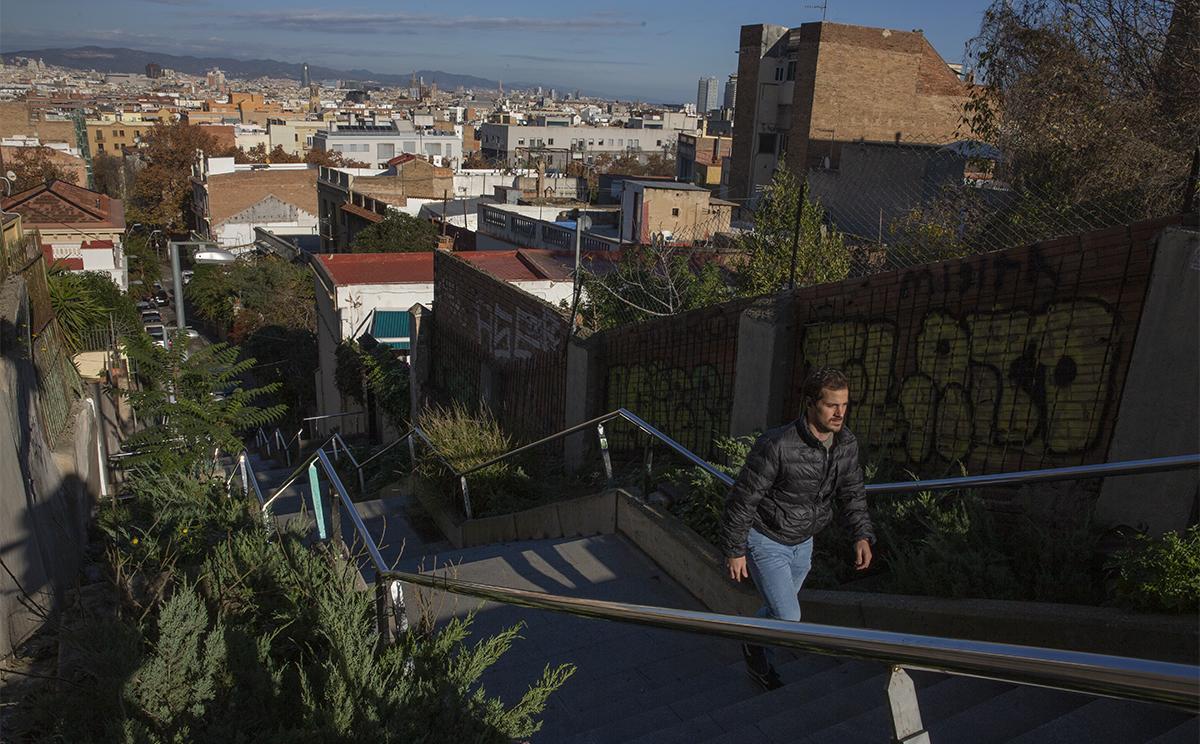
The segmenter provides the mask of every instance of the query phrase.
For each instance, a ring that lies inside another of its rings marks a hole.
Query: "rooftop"
[[[692,183],[672,181],[665,181],[633,179],[627,179],[625,184],[635,184],[640,186],[645,189],[681,190],[690,191],[701,191],[708,192],[709,190]]]
[[[392,284],[421,284],[434,282],[434,251],[408,253],[374,253],[320,254],[316,256],[320,266],[336,286]],[[465,251],[452,254],[501,280],[512,282],[567,281],[571,279],[574,257],[572,252],[522,248],[508,251]],[[603,270],[604,265],[614,260],[610,253],[584,253],[582,260],[595,270]]]
[[[318,212],[316,184],[317,168],[280,170],[268,169],[217,174],[208,176],[208,198],[210,219],[214,226],[257,204],[269,196],[273,196],[286,203],[291,204],[315,216]]]
[[[52,180],[17,193],[0,201],[0,206],[6,211],[20,214],[26,226],[32,229],[44,225],[48,229],[68,228],[112,230],[126,228],[123,202],[98,192],[58,180]]]

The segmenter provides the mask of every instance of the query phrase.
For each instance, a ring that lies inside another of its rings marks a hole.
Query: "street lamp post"
[[[186,327],[186,316],[181,267],[180,262],[180,247],[210,247],[210,250],[198,251],[195,255],[194,259],[196,263],[205,264],[227,264],[236,261],[236,255],[220,249],[219,244],[212,241],[168,241],[172,269],[176,306],[176,328],[181,329]]]

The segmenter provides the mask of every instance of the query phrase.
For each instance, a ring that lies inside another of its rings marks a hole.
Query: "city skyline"
[[[457,16],[402,9],[375,0],[357,3],[352,10],[293,9],[278,0],[265,0],[252,7],[213,0],[115,0],[106,9],[109,23],[96,23],[92,6],[77,0],[55,0],[39,4],[5,5],[0,29],[0,53],[51,47],[120,46],[174,54],[260,58],[395,74],[423,68],[510,81],[526,81],[564,89],[580,89],[599,95],[679,104],[695,99],[696,78],[710,75],[722,80],[736,71],[737,29],[745,23],[775,23],[792,26],[821,19],[821,8],[784,9],[773,3],[753,2],[708,11],[701,17],[675,3],[651,7],[620,0],[599,13],[578,5],[579,15],[564,9],[549,14],[525,0],[508,7],[510,15],[496,15],[481,3],[459,4]],[[952,3],[938,0],[901,8],[874,0],[848,5],[830,5],[825,13],[828,21],[907,30],[919,28],[948,63],[962,60],[964,44],[976,34],[985,2]],[[137,18],[136,31],[119,22],[123,18]],[[76,26],[65,25],[68,18],[82,19]]]

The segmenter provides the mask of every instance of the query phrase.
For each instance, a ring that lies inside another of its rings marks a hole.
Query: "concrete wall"
[[[41,625],[40,611],[31,610],[29,604],[51,612],[63,606],[68,588],[73,587],[86,542],[86,525],[99,482],[95,444],[96,423],[88,408],[78,402],[72,411],[73,423],[58,443],[48,442],[38,413],[37,374],[28,360],[28,300],[23,283],[12,278],[0,288],[0,512],[0,554],[5,570],[0,573],[0,656],[5,656]]]
[[[1158,239],[1150,283],[1116,423],[1107,459],[1116,460],[1194,453],[1200,450],[1200,305],[1200,233],[1193,229],[1170,228]],[[1181,530],[1197,521],[1200,495],[1200,473],[1195,468],[1172,472],[1105,479],[1097,507],[1097,518],[1104,523],[1136,526],[1157,534],[1170,530]]]

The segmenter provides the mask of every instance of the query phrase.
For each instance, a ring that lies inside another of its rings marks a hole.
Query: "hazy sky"
[[[0,51],[88,45],[121,46],[168,53],[274,59],[393,73],[430,69],[512,81],[542,82],[566,90],[576,87],[610,95],[664,102],[695,101],[697,79],[703,74],[723,78],[735,71],[739,25],[768,22],[792,26],[821,19],[821,9],[805,3],[736,0],[724,3],[607,1],[590,6],[577,2],[544,3],[516,0],[506,4],[461,0],[451,3],[362,0],[350,3],[265,0],[232,3],[227,0],[111,0],[107,3],[79,0],[0,0]],[[976,33],[987,0],[929,0],[903,3],[892,0],[830,0],[827,20],[906,30],[920,28],[947,61],[960,61],[966,41]]]

